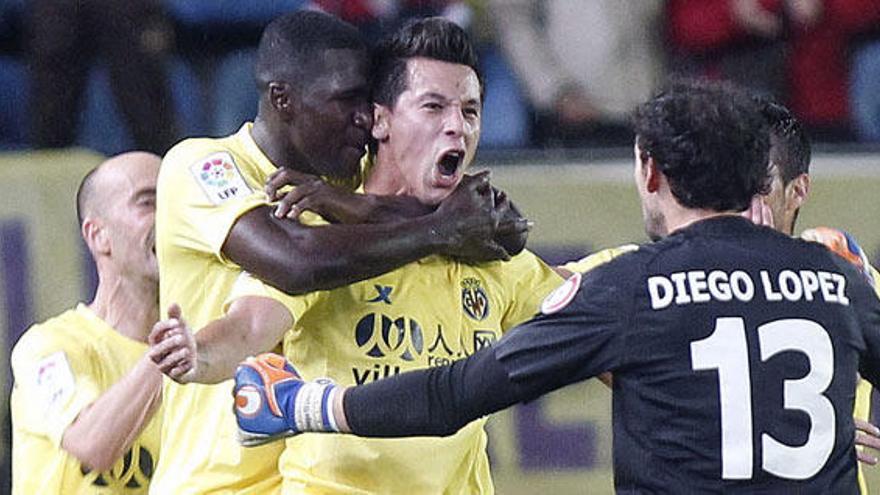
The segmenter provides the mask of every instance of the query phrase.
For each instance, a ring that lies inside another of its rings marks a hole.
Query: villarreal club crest
[[[478,321],[485,319],[489,313],[489,301],[485,291],[483,288],[480,280],[472,277],[469,277],[462,280],[461,284],[462,290],[462,307],[466,314],[471,318]]]

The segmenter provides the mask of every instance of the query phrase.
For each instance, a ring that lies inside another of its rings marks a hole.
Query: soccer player
[[[763,98],[757,100],[770,125],[771,134],[770,169],[772,181],[770,192],[763,199],[771,213],[771,226],[788,235],[793,235],[800,209],[806,202],[809,196],[811,182],[809,172],[812,148],[800,122],[786,107],[769,99]],[[831,249],[849,259],[863,271],[880,297],[880,274],[868,262],[861,249],[849,235],[834,229],[820,227],[804,231],[800,237],[826,244]],[[857,389],[854,414],[858,431],[856,444],[878,448],[876,427],[868,423],[870,416],[870,401],[872,389],[867,381],[861,380]],[[872,465],[877,463],[876,458],[866,452],[858,450],[859,460]],[[860,464],[859,480],[862,494],[868,494]]]
[[[177,301],[196,329],[223,315],[222,305],[243,269],[287,293],[303,293],[336,287],[380,274],[433,253],[462,255],[473,259],[507,258],[506,250],[492,240],[500,218],[485,176],[457,189],[432,213],[415,218],[394,220],[382,224],[310,226],[274,216],[262,186],[268,175],[281,166],[351,184],[359,177],[359,163],[372,121],[369,102],[370,63],[366,46],[356,29],[331,16],[316,12],[297,12],[280,17],[268,25],[259,44],[256,77],[260,95],[258,116],[234,135],[219,139],[189,139],[175,146],[164,158],[159,178],[156,235],[160,275],[160,302],[163,309]],[[229,384],[184,386],[167,382],[161,442],[166,453],[158,464],[151,489],[156,493],[197,493],[226,490],[241,493],[267,493],[280,484],[277,466],[281,443],[244,451],[235,439],[236,428],[230,410]],[[270,349],[278,343],[259,332],[209,332],[210,343],[243,360],[247,348]],[[256,305],[252,313],[268,318],[268,310]]]
[[[161,402],[162,374],[146,355],[146,338],[158,314],[158,270],[154,252],[155,185],[161,158],[148,153],[132,152],[108,159],[86,175],[77,192],[77,209],[82,235],[97,267],[99,281],[94,300],[28,329],[13,348],[11,363],[15,381],[11,398],[13,433],[13,493],[22,495],[82,493],[145,494],[159,453],[159,418],[153,416]]]
[[[301,371],[310,378],[327,377],[344,384],[366,383],[404,371],[445,364],[493,344],[507,329],[534,316],[542,299],[563,280],[531,252],[523,252],[509,261],[472,265],[434,255],[377,277],[342,288],[292,298],[268,288],[248,276],[240,278],[233,291],[228,315],[199,331],[224,333],[236,330],[237,325],[258,325],[276,341],[286,330],[284,353],[303,366]],[[437,18],[414,20],[383,42],[378,51],[375,122],[372,133],[379,143],[374,164],[364,186],[367,193],[383,195],[409,195],[430,206],[440,203],[456,189],[473,159],[479,139],[482,105],[482,86],[474,50],[465,32],[453,23]],[[323,436],[289,438],[279,464],[284,493],[492,493],[483,421],[475,421],[450,438],[387,441]],[[237,363],[203,345],[184,345],[173,337],[180,334],[182,321],[176,319],[158,324],[154,337],[161,342],[153,349],[158,357],[173,356],[159,365],[180,381],[216,381],[231,377]],[[178,363],[177,353],[188,350],[193,358],[187,368]],[[252,434],[246,443],[258,444],[270,438]],[[263,307],[261,314],[248,314],[247,307]],[[254,353],[267,349],[251,348]]]
[[[768,126],[751,96],[723,86],[688,84],[671,88],[638,108],[635,118],[635,179],[649,236],[656,240],[582,275],[576,274],[543,302],[541,315],[509,332],[496,345],[446,367],[411,372],[360,387],[342,388],[323,382],[300,382],[289,365],[270,358],[254,359],[239,367],[235,388],[239,426],[246,431],[348,431],[365,436],[446,435],[481,416],[606,371],[613,372],[615,486],[618,493],[668,492],[783,493],[858,493],[852,412],[858,371],[875,385],[880,383],[880,302],[863,276],[848,262],[817,245],[756,225],[739,216],[755,194],[768,192]]]

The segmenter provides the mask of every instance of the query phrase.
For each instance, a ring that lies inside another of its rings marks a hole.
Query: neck
[[[154,324],[159,318],[159,312],[157,292],[158,286],[155,282],[134,283],[117,276],[99,276],[99,282],[95,297],[89,307],[93,312],[120,333],[132,339],[145,342]]]
[[[296,170],[308,173],[313,172],[299,160],[283,145],[284,139],[273,130],[282,127],[279,125],[272,125],[260,114],[258,114],[251,129],[251,136],[257,146],[266,156],[269,160],[276,168],[287,167]]]
[[[740,213],[729,211],[723,211],[721,212],[713,210],[685,208],[677,204],[664,214],[667,224],[668,230],[670,234],[674,232],[685,228],[699,221],[711,218],[723,216],[736,216]]]
[[[378,195],[407,195],[408,189],[402,179],[402,175],[397,163],[381,145],[377,152],[374,165],[367,178],[364,184],[365,192]]]

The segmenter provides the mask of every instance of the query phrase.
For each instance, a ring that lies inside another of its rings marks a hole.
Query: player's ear
[[[389,120],[390,116],[390,110],[386,106],[379,104],[373,104],[373,113],[374,121],[372,129],[372,137],[379,141],[384,141],[389,137],[390,131],[390,124]]]
[[[109,254],[111,250],[111,246],[109,237],[105,227],[99,220],[88,217],[84,220],[81,229],[82,236],[90,250],[94,255],[103,254]]]
[[[271,106],[277,111],[285,114],[290,113],[292,109],[291,88],[289,84],[282,82],[273,81],[268,83],[268,96]]]
[[[810,191],[811,183],[810,176],[804,172],[792,180],[786,187],[786,204],[791,206],[795,209],[800,208],[806,201]]]
[[[656,192],[660,189],[662,173],[657,167],[656,162],[653,157],[648,156],[644,161],[645,185],[647,192],[652,193]]]

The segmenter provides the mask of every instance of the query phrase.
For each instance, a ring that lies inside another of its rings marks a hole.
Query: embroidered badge
[[[230,154],[226,152],[218,152],[196,162],[190,166],[190,171],[208,198],[213,204],[218,205],[232,198],[244,196],[253,192],[247,184]]]
[[[575,273],[570,277],[561,285],[547,296],[542,303],[541,308],[541,312],[546,315],[558,312],[569,304],[573,300],[581,285],[582,273]]]
[[[485,319],[489,313],[489,301],[485,291],[482,287],[480,279],[469,277],[462,280],[461,284],[462,290],[462,306],[466,314],[471,318],[478,321]]]

